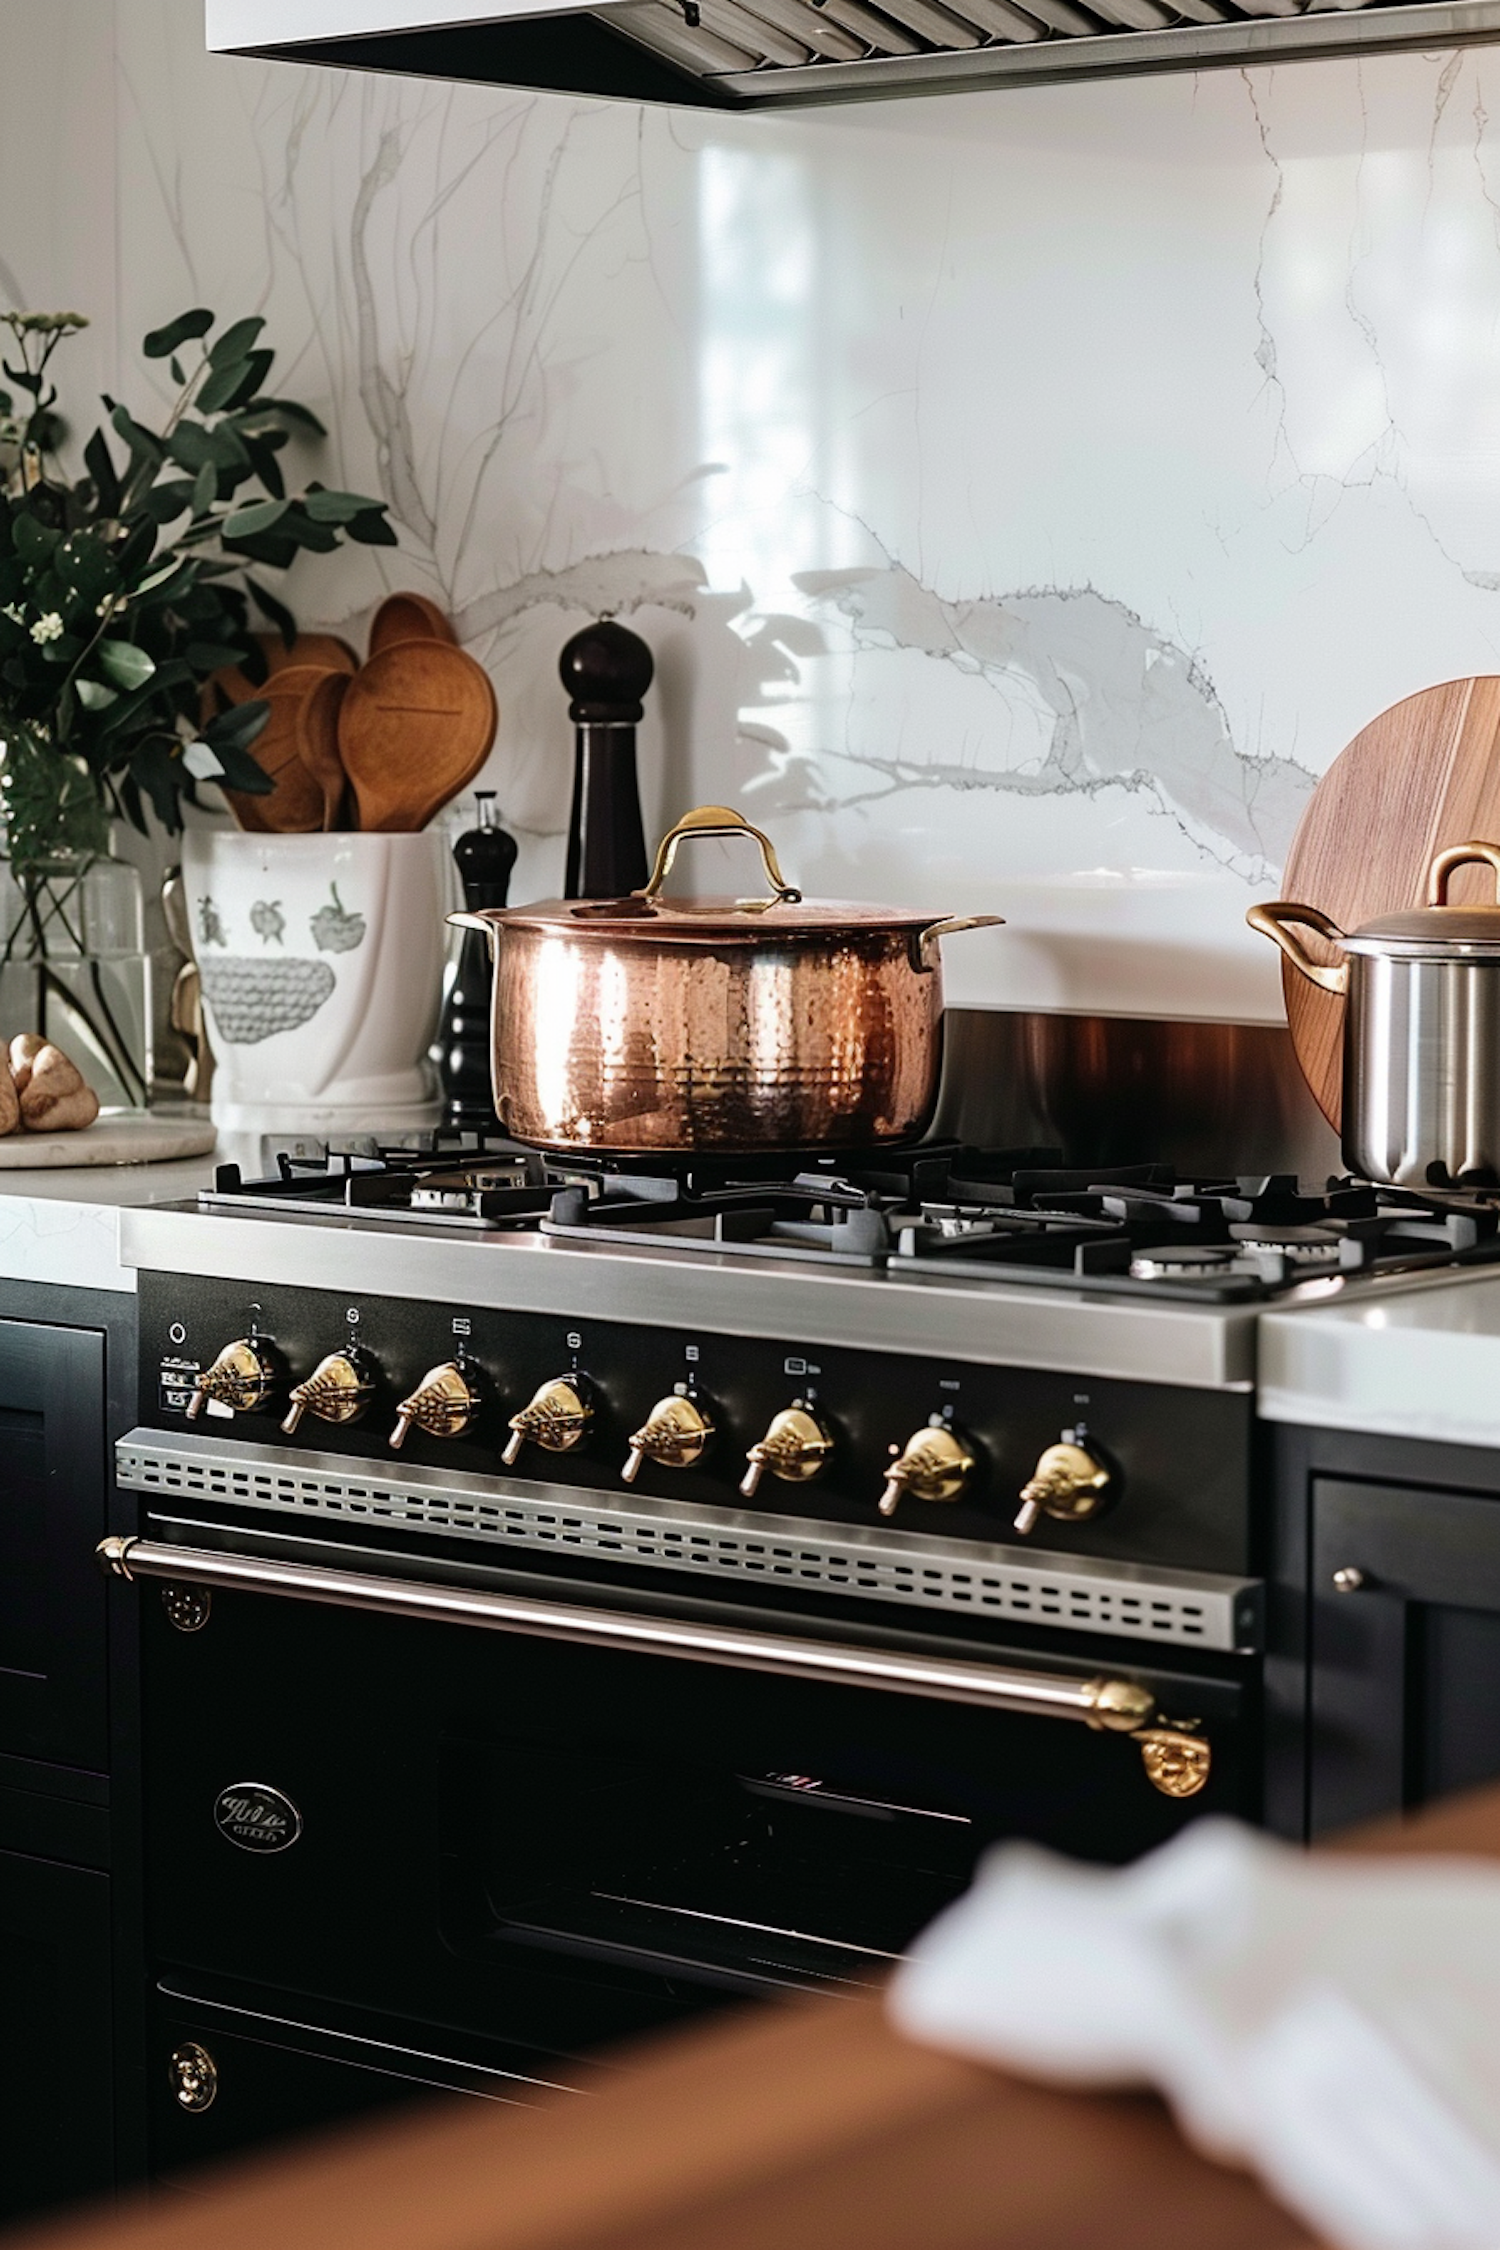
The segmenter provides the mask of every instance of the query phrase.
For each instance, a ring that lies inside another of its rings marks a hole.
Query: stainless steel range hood
[[[1124,71],[1144,72],[1473,43],[1500,38],[1500,0],[1261,0],[600,0],[585,8],[562,8],[556,0],[206,0],[208,46],[216,51],[506,86],[734,110],[812,105],[878,96],[956,91]]]

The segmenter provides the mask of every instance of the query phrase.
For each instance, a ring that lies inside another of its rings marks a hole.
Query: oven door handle
[[[1158,1709],[1152,1692],[1134,1680],[1098,1675],[1089,1678],[904,1654],[835,1642],[564,1603],[467,1587],[401,1579],[115,1535],[98,1544],[96,1557],[107,1575],[258,1593],[373,1613],[504,1631],[592,1646],[689,1659],[776,1675],[913,1694],[1028,1715],[1079,1721],[1094,1729],[1129,1735],[1138,1743],[1152,1784],[1169,1796],[1195,1795],[1209,1778],[1211,1752],[1190,1721],[1153,1727]]]

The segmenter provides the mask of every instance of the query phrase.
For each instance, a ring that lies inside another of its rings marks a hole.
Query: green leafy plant
[[[13,340],[0,364],[14,392],[0,391],[0,791],[11,866],[24,883],[48,858],[105,848],[111,820],[122,815],[146,833],[148,807],[171,833],[204,782],[258,795],[272,786],[248,751],[269,713],[261,698],[203,719],[202,684],[221,667],[239,665],[258,683],[267,669],[257,629],[295,638],[295,618],[259,573],[286,573],[301,552],[332,552],[343,541],[395,545],[384,503],[314,482],[289,493],[279,457],[292,437],[320,438],[324,427],[306,407],[267,391],[275,353],[260,342],[265,322],[255,315],[219,328],[211,310],[196,307],[144,338],[144,356],[167,363],[178,394],[161,428],[148,428],[114,399],[83,449],[83,475],[66,477],[57,454],[65,432],[50,364],[60,344],[88,322],[75,312],[0,315]]]

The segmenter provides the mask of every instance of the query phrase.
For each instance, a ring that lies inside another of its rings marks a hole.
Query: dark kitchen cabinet
[[[43,2209],[106,2192],[115,2178],[109,1877],[102,1873],[0,1849],[0,2225]]]
[[[1500,1777],[1500,1496],[1317,1474],[1310,1481],[1307,1626],[1309,1639],[1308,1778],[1310,1830],[1314,1835]]]
[[[7,1317],[0,1320],[0,1753],[56,1765],[107,1769],[106,1591],[92,1552],[105,1531],[108,1483],[104,1332]]]

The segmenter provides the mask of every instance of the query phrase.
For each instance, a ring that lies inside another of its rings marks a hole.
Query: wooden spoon
[[[493,687],[483,667],[453,644],[430,638],[404,641],[375,654],[349,683],[338,716],[338,749],[355,794],[361,830],[404,832],[419,830],[478,774],[493,744],[498,716]]]
[[[338,735],[339,712],[352,678],[347,672],[324,672],[299,701],[294,739],[298,756],[321,792],[323,811],[321,826],[325,832],[347,827],[346,810],[350,787],[339,750]]]
[[[254,636],[266,659],[268,678],[288,669],[310,667],[352,675],[358,668],[358,658],[349,645],[334,635],[313,633],[298,635],[289,649],[278,634],[262,634]],[[225,666],[211,675],[204,683],[200,701],[200,724],[227,708],[260,697],[266,688],[251,681],[241,666]]]
[[[241,828],[256,833],[310,833],[322,830],[325,820],[324,782],[314,774],[299,748],[303,708],[308,698],[332,676],[348,687],[348,675],[313,667],[288,667],[274,673],[255,693],[270,704],[270,715],[262,731],[248,747],[248,754],[274,782],[269,795],[255,795],[225,789],[224,794]]]
[[[453,645],[456,639],[452,625],[438,606],[427,598],[414,592],[398,592],[387,597],[378,607],[371,622],[368,645],[372,657],[388,648],[413,639],[436,640]]]

